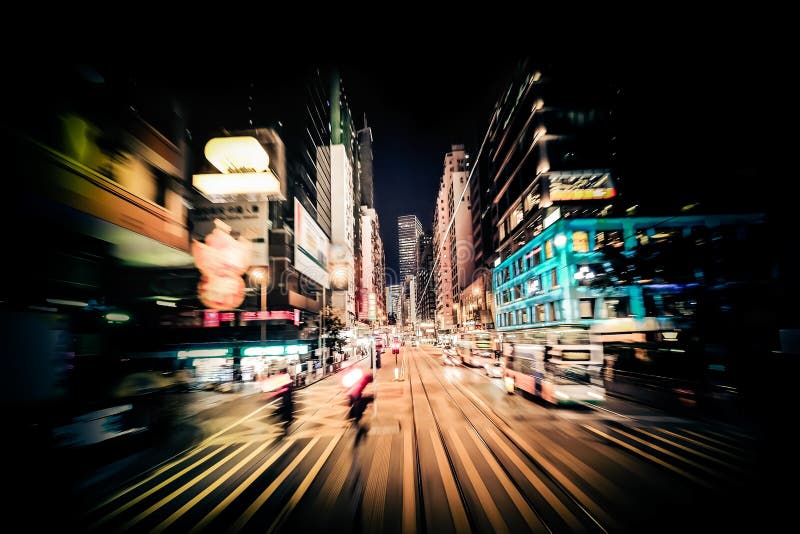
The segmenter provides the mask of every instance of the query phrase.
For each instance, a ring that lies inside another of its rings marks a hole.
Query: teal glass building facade
[[[551,221],[536,235],[500,262],[493,270],[492,277],[496,310],[495,322],[498,331],[566,324],[578,324],[603,326],[616,325],[612,330],[630,332],[674,328],[674,321],[691,314],[678,297],[696,286],[706,283],[703,272],[698,269],[691,280],[672,283],[668,280],[637,280],[632,283],[596,285],[592,282],[599,276],[605,276],[609,264],[601,250],[605,247],[614,247],[629,255],[637,246],[677,237],[685,238],[702,234],[709,243],[719,239],[736,239],[737,230],[763,224],[764,215],[743,214],[739,215],[692,215],[665,217],[562,218]]]

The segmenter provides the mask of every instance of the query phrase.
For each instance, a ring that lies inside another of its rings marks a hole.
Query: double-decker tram
[[[601,403],[605,400],[605,393],[600,372],[603,364],[603,345],[595,339],[588,329],[580,326],[558,326],[516,331],[504,334],[503,345],[504,380],[507,391],[522,390],[539,397],[552,404]]]
[[[492,348],[492,337],[490,332],[486,331],[474,331],[458,334],[456,342],[456,350],[457,356],[463,364],[482,368],[486,362],[494,356]]]

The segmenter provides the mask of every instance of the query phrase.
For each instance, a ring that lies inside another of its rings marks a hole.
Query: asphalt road
[[[365,391],[374,397],[359,423],[348,419],[349,407],[339,375],[296,392],[292,420],[287,424],[276,410],[278,403],[259,394],[242,395],[192,415],[183,423],[196,437],[192,446],[156,463],[154,454],[131,459],[118,475],[94,484],[82,479],[70,505],[79,531],[216,531],[491,532],[533,531],[540,532],[627,532],[742,528],[753,523],[763,529],[778,528],[786,516],[771,496],[777,489],[766,467],[763,439],[754,429],[677,416],[623,400],[609,399],[600,407],[552,407],[523,395],[506,393],[499,378],[488,378],[481,369],[442,365],[439,348],[404,346],[395,376],[394,358],[385,353],[376,381]],[[369,373],[368,361],[359,365]]]

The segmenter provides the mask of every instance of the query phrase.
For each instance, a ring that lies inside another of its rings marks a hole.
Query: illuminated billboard
[[[192,223],[192,238],[199,240],[205,239],[215,227],[214,219],[224,221],[231,229],[232,233],[247,237],[253,243],[251,265],[267,265],[268,223],[267,215],[268,211],[266,201],[254,202],[244,200],[233,202],[215,204],[203,199],[197,199],[194,208],[189,212]]]
[[[307,276],[312,280],[326,287],[330,286],[330,278],[328,272],[328,260],[330,244],[329,240],[317,223],[295,197],[294,202],[294,221],[295,259],[294,264],[296,269]]]
[[[549,175],[549,197],[551,201],[576,201],[609,199],[615,197],[616,193],[613,181],[609,172],[604,171],[578,173],[574,172],[566,173],[554,172]]]

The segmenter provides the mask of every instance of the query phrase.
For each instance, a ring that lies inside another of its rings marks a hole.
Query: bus
[[[505,333],[503,341],[503,377],[506,389],[510,393],[519,389],[555,405],[588,403],[599,404],[605,401],[605,392],[600,371],[603,364],[603,345],[585,328],[578,326],[558,326],[516,331]]]
[[[495,356],[493,349],[491,332],[485,331],[473,331],[464,333],[458,334],[455,348],[457,356],[463,364],[482,368],[487,361]]]

